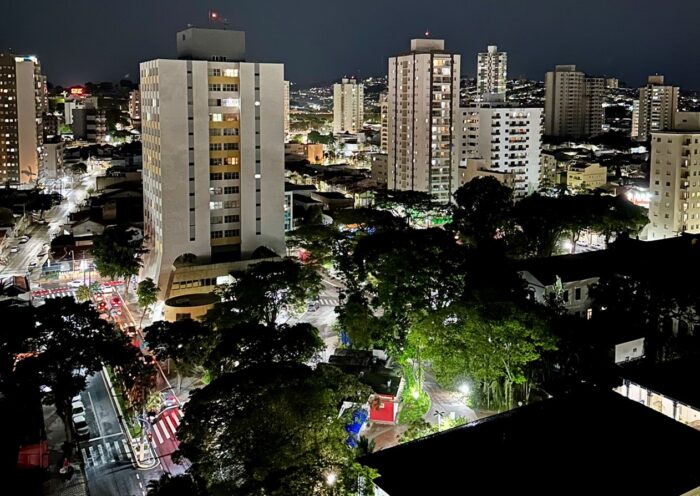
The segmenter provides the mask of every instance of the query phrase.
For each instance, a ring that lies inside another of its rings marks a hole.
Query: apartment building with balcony
[[[542,129],[542,109],[533,107],[529,108],[511,107],[504,103],[484,103],[476,106],[460,108],[460,118],[457,136],[459,159],[459,168],[472,170],[470,162],[478,163],[476,177],[481,170],[485,175],[509,175],[507,182],[504,177],[504,183],[512,185],[515,199],[520,199],[537,190],[540,178],[540,160]],[[470,172],[468,178],[474,178],[474,172]]]
[[[507,52],[499,52],[497,46],[488,46],[487,51],[478,54],[477,63],[477,97],[479,101],[482,101],[490,95],[497,95],[504,99],[506,94],[507,68]]]
[[[364,85],[358,82],[353,78],[343,78],[340,83],[333,84],[333,106],[334,110],[333,129],[334,134],[346,133],[355,134],[362,130],[364,119]]]
[[[444,40],[430,39],[413,39],[409,53],[389,58],[388,111],[387,119],[388,135],[388,190],[409,190],[429,193],[437,202],[448,203],[459,184],[457,145],[454,130],[459,119],[459,101],[460,55],[446,52]]]
[[[683,233],[700,233],[700,130],[695,132],[687,131],[672,131],[656,132],[651,134],[650,185],[651,199],[649,213],[648,240],[677,236]]]
[[[547,72],[545,78],[545,134],[549,136],[569,137],[576,138],[601,134],[604,119],[603,102],[605,94],[605,78],[589,76],[583,72],[576,70],[576,65],[557,65],[554,71]]]
[[[636,138],[641,141],[648,140],[652,133],[672,129],[674,122],[674,117],[677,111],[679,92],[679,87],[664,85],[664,76],[660,75],[648,76],[648,81],[647,85],[639,90],[639,103],[637,115],[637,133]]]

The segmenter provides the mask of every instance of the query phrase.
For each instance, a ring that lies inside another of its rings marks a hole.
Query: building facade
[[[46,110],[45,84],[38,59],[33,56],[20,56],[0,53],[0,138],[0,182],[4,184],[25,185],[33,183],[38,179],[40,166],[43,161],[43,126],[42,115]]]
[[[178,34],[178,40],[187,39],[197,48],[199,35],[226,45],[208,44],[210,60],[153,60],[140,65],[141,80],[145,234],[150,243],[146,273],[166,289],[174,261],[183,254],[195,255],[199,264],[248,258],[261,246],[277,253],[284,253],[284,192],[283,65],[230,61],[219,61],[227,52],[234,57],[242,50],[234,44],[244,36],[241,32],[227,31],[211,35],[204,30],[188,30]],[[203,55],[195,49],[179,50],[180,56]]]
[[[284,81],[284,94],[283,98],[284,126],[285,140],[289,139],[290,129],[290,81]]]
[[[651,139],[650,189],[651,199],[649,213],[648,240],[677,236],[683,233],[700,233],[700,168],[700,131],[696,132],[669,131],[653,133]]]
[[[498,51],[497,46],[488,46],[487,52],[478,53],[477,68],[477,97],[480,101],[483,100],[485,95],[501,95],[505,100],[506,91],[507,69],[507,53]]]
[[[389,138],[388,127],[388,114],[389,110],[388,97],[388,92],[382,92],[379,99],[380,105],[380,151],[386,154],[388,151],[388,142]]]
[[[587,76],[585,73],[576,70],[576,65],[557,65],[554,71],[547,72],[545,79],[545,134],[549,136],[574,137],[594,136],[602,133],[602,127],[604,119],[603,102],[605,91],[605,78]]]
[[[333,130],[334,134],[347,133],[355,134],[362,130],[364,115],[364,88],[363,84],[359,83],[354,79],[343,78],[340,83],[333,84],[333,105],[334,111]]]
[[[671,86],[664,85],[664,76],[660,75],[648,76],[648,81],[647,85],[639,90],[639,110],[637,116],[638,120],[637,125],[637,139],[641,141],[645,141],[655,132],[669,130],[673,128],[675,114],[678,106],[679,88]]]
[[[64,142],[60,140],[53,140],[44,144],[45,148],[45,153],[43,159],[44,177],[48,179],[56,179],[63,173],[64,161]]]
[[[141,118],[141,96],[139,90],[132,90],[129,96],[128,111],[130,118],[132,126],[136,128],[140,128]]]
[[[459,185],[457,146],[454,131],[459,119],[459,99],[460,55],[445,52],[444,40],[428,39],[413,39],[409,54],[389,58],[388,119],[388,190],[411,190],[429,193],[436,201],[447,203]]]
[[[601,165],[597,163],[584,163],[582,164],[573,164],[567,167],[565,178],[565,183],[567,188],[575,192],[590,191],[603,187],[607,182],[607,167]]]
[[[468,161],[478,161],[479,165],[475,169],[497,174],[512,174],[512,182],[515,198],[520,199],[537,190],[539,186],[540,172],[540,160],[542,129],[542,108],[519,108],[509,107],[504,104],[482,104],[477,106],[461,108],[458,136],[459,167],[468,168]],[[465,179],[473,177],[471,172]]]

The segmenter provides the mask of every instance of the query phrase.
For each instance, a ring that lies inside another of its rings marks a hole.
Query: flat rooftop
[[[700,442],[700,432],[611,391],[591,387],[477,421],[421,439],[371,454],[360,460],[380,473],[374,483],[391,496],[423,494],[495,495],[586,495],[609,494],[680,495],[700,487],[700,466],[692,455]]]

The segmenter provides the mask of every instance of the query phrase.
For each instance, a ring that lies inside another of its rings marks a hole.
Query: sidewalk
[[[77,449],[73,451],[72,462],[74,472],[70,480],[65,480],[58,471],[64,460],[62,445],[66,441],[64,425],[53,406],[43,406],[44,418],[49,456],[48,478],[43,485],[43,494],[49,496],[88,496],[87,483]]]

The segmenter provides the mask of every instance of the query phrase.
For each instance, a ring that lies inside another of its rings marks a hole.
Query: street
[[[98,373],[89,378],[86,390],[80,395],[85,406],[90,433],[90,438],[79,443],[84,462],[91,496],[136,496],[145,494],[147,481],[159,478],[161,474],[159,467],[149,470],[136,470],[132,462],[133,455],[129,447],[129,441],[120,424],[117,411],[112,400],[102,373]]]

